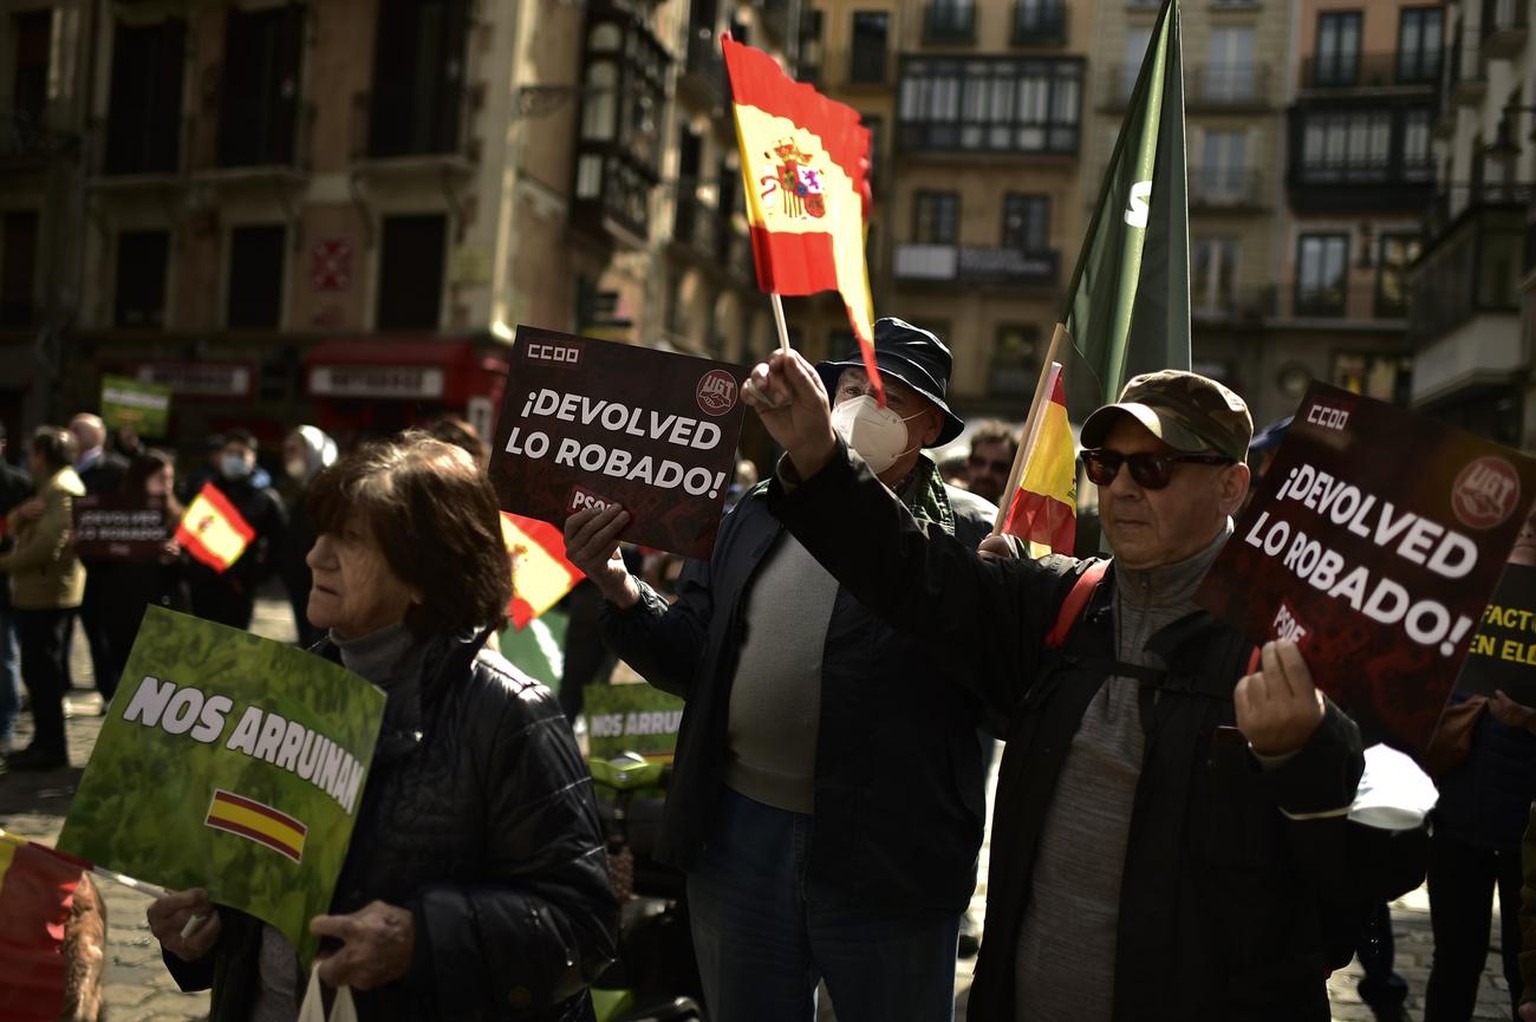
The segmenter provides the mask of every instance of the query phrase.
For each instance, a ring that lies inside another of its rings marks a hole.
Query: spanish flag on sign
[[[205,485],[187,508],[178,527],[175,539],[201,562],[218,572],[226,571],[244,552],[255,537],[255,532],[224,495],[210,482]]]
[[[520,630],[563,598],[585,574],[565,558],[562,532],[550,523],[501,511],[501,523],[504,543],[512,561],[514,595],[507,613],[516,629]]]
[[[871,381],[879,391],[879,374],[873,358],[873,307],[865,255],[865,214],[869,196],[867,180],[871,137],[854,108],[827,99],[809,85],[789,79],[770,55],[724,36],[722,43],[733,99],[751,235],[760,291],[782,295],[807,295],[834,289],[841,294]]]
[[[222,789],[215,789],[205,822],[206,826],[241,836],[272,849],[296,863],[301,862],[307,833],[307,826],[301,821],[265,804]]]
[[[8,1022],[53,1022],[62,1012],[67,968],[62,952],[64,929],[84,866],[35,843],[0,832],[0,1003]]]

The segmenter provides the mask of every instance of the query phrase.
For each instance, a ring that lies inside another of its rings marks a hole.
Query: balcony
[[[1486,95],[1488,80],[1487,55],[1477,41],[1463,39],[1459,30],[1456,38],[1449,50],[1449,61],[1442,104],[1445,108],[1453,105],[1477,106]]]
[[[1443,63],[1441,50],[1420,52],[1392,52],[1342,56],[1325,59],[1314,57],[1304,58],[1301,64],[1300,87],[1302,91],[1335,92],[1362,89],[1406,89],[1437,88],[1440,83]]]
[[[974,43],[976,38],[976,7],[970,3],[939,2],[929,4],[925,10],[923,26],[923,40],[925,44],[948,45],[968,45]]]
[[[1012,25],[1012,45],[1017,46],[1064,46],[1068,39],[1068,11],[1063,3],[1038,0],[1018,0],[1014,9]]]
[[[1223,111],[1266,110],[1272,107],[1270,69],[1267,64],[1208,64],[1191,66],[1185,74],[1185,102],[1187,110]]]
[[[1212,166],[1188,168],[1188,205],[1191,212],[1259,212],[1267,206],[1264,195],[1264,175],[1262,170],[1241,167]]]
[[[671,239],[674,249],[708,265],[717,264],[722,255],[722,222],[716,207],[705,203],[697,197],[699,182],[692,180],[678,181],[675,201],[674,226]]]
[[[1454,187],[1438,194],[1425,216],[1425,249],[1415,265],[1411,287],[1408,339],[1416,346],[1430,344],[1481,314],[1518,315],[1527,226],[1527,211],[1536,192],[1529,184],[1500,184]]]
[[[106,130],[106,144],[98,153],[97,173],[106,178],[126,179],[125,184],[149,180],[158,181],[181,177],[187,169],[186,155],[190,149],[193,132],[193,120],[188,117],[158,117],[151,121],[129,112],[114,112],[109,118]]]
[[[912,283],[948,283],[952,284],[1055,287],[1058,283],[1060,255],[1057,251],[1029,252],[1012,248],[909,243],[896,245],[894,256],[894,271],[897,281]]]
[[[719,43],[710,27],[697,27],[690,32],[685,62],[677,83],[679,94],[696,105],[712,113],[723,111],[726,92],[725,69]]]
[[[435,104],[405,93],[383,94],[365,91],[353,97],[351,127],[351,159],[357,163],[432,166],[467,173],[478,156],[466,131],[470,112],[470,90],[455,87],[442,90],[441,100]]]
[[[200,143],[196,148],[200,155],[195,162],[194,171],[200,180],[231,182],[246,180],[301,180],[308,174],[311,164],[316,108],[313,103],[305,103],[291,116],[267,125],[268,131],[241,131],[242,121],[221,116],[216,126],[217,140],[210,158],[201,154],[205,152]],[[193,125],[193,137],[199,137],[206,129],[202,120]]]
[[[1400,329],[1407,310],[1406,298],[1402,294],[1389,295],[1377,278],[1378,270],[1370,268],[1351,272],[1353,279],[1329,287],[1304,289],[1294,280],[1268,285],[1241,287],[1213,287],[1196,280],[1191,297],[1191,316],[1196,325],[1219,326],[1258,326],[1279,321],[1292,322],[1299,320],[1335,320],[1357,325],[1375,325],[1383,329]]]
[[[1529,6],[1527,0],[1482,0],[1481,50],[1489,59],[1511,59],[1518,58],[1528,39]]]
[[[1299,213],[1415,213],[1433,198],[1435,169],[1431,152],[1420,134],[1409,131],[1412,124],[1422,130],[1430,110],[1424,102],[1404,103],[1385,100],[1365,106],[1356,101],[1347,105],[1314,98],[1289,110],[1289,158],[1286,181],[1291,207]],[[1416,138],[1423,151],[1409,153],[1410,138]],[[1368,137],[1378,140],[1380,148],[1356,143]]]
[[[0,171],[33,169],[41,167],[56,159],[77,157],[80,151],[80,140],[77,135],[56,131],[46,126],[42,117],[32,113],[14,110],[0,109]]]

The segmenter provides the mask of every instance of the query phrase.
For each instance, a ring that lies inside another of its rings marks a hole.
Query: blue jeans
[[[15,722],[19,711],[20,671],[20,652],[15,623],[14,611],[8,606],[0,608],[0,739],[8,740],[14,737]]]
[[[813,817],[772,808],[725,788],[708,841],[688,877],[688,897],[696,952],[709,1016],[719,1022],[814,1022],[818,981],[824,979],[840,1022],[952,1022],[959,914],[879,911],[808,897],[806,871]]]

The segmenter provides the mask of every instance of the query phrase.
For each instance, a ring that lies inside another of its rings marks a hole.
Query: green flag
[[[1125,380],[1138,373],[1166,368],[1190,369],[1190,308],[1187,182],[1179,0],[1164,0],[1101,186],[1099,197],[1060,316],[1065,331],[1096,379],[1093,405],[1115,401]],[[1069,381],[1083,384],[1080,373],[1068,373]]]

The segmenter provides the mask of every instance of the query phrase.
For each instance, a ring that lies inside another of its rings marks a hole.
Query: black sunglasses
[[[1109,448],[1083,449],[1081,455],[1089,481],[1103,487],[1112,484],[1123,464],[1128,464],[1133,481],[1143,489],[1156,490],[1169,486],[1175,465],[1179,463],[1192,463],[1216,465],[1232,464],[1234,459],[1218,454],[1186,454],[1168,455],[1149,452],[1140,452],[1127,455]]]

